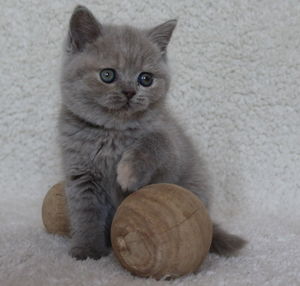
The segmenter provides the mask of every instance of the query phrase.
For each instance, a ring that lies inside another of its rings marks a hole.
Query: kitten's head
[[[100,122],[105,117],[130,118],[143,113],[160,104],[165,98],[170,82],[166,60],[166,48],[176,24],[176,20],[172,20],[154,28],[146,30],[138,29],[127,26],[111,26],[101,25],[87,8],[78,5],[74,11],[70,21],[69,31],[66,44],[66,49],[62,77],[62,91],[64,104],[73,112],[91,121]]]

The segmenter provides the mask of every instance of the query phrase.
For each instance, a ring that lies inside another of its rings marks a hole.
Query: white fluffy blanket
[[[99,261],[90,260],[78,262],[67,255],[68,241],[45,233],[41,221],[41,202],[48,188],[61,179],[60,158],[56,140],[56,124],[59,102],[59,73],[61,46],[75,1],[59,0],[46,1],[30,0],[1,0],[0,7],[0,101],[0,282],[0,286],[97,285],[261,285],[300,286],[300,95],[300,3],[296,0],[284,1],[270,0],[260,1],[194,0],[181,1],[143,0],[124,1],[118,0],[91,0],[80,3],[88,6],[103,22],[126,23],[143,27],[154,25],[171,18],[178,17],[179,23],[169,48],[169,56],[173,77],[170,99],[172,107],[208,162],[214,188],[213,217],[222,223],[228,229],[247,237],[250,242],[238,257],[227,259],[210,254],[199,273],[168,282],[133,277],[120,267],[112,255]]]

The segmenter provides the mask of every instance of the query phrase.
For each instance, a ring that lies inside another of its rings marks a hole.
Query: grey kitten
[[[66,193],[72,228],[72,236],[70,254],[77,259],[93,258],[97,259],[108,254],[110,250],[110,226],[115,210],[128,193],[136,190],[145,185],[155,183],[173,183],[193,191],[208,205],[210,189],[204,164],[199,158],[192,144],[166,108],[166,96],[171,82],[166,59],[166,50],[177,20],[171,20],[151,29],[138,29],[128,26],[113,26],[100,24],[88,9],[82,6],[76,7],[70,20],[69,31],[66,43],[62,71],[61,88],[63,100],[59,123],[60,140],[66,184]],[[229,234],[214,224],[214,232],[211,250],[223,255],[233,254],[244,245],[245,241],[237,236]]]

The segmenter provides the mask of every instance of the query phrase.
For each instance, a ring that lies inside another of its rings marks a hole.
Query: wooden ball
[[[70,224],[68,216],[66,199],[64,191],[64,185],[62,182],[55,185],[49,190],[44,199],[42,207],[42,217],[43,223],[47,231],[54,234],[64,235],[69,236],[70,234]]]
[[[196,195],[189,191],[176,185],[168,184],[154,184],[145,187],[128,196],[120,205],[114,217],[111,230],[111,235],[112,245],[115,255],[123,267],[135,275],[143,277],[152,277],[157,279],[166,278],[173,278],[194,272],[198,269],[208,253],[212,239],[212,223],[204,205]]]

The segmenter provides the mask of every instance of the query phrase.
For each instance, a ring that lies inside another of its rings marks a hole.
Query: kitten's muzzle
[[[136,93],[136,91],[131,89],[125,89],[127,90],[122,90],[122,93],[126,96],[128,100],[132,98]]]

